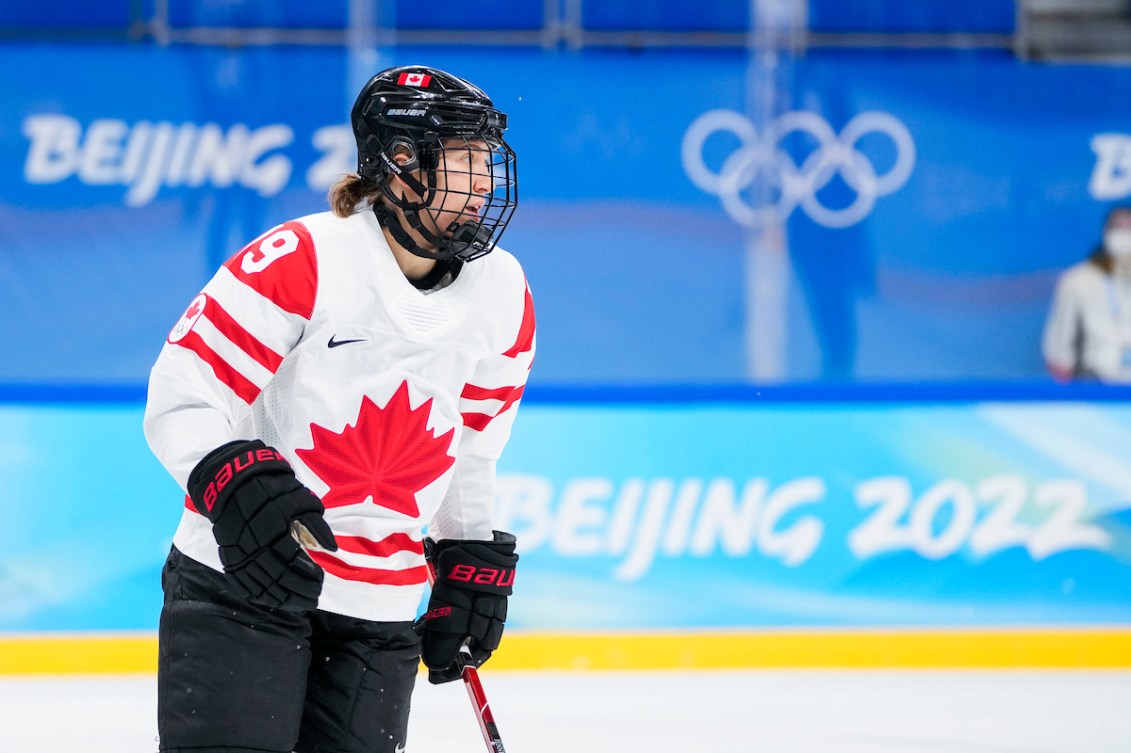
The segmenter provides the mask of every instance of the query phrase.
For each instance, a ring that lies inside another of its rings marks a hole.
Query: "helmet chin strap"
[[[428,241],[436,246],[436,250],[425,249],[418,245],[415,240],[402,225],[395,213],[382,203],[378,202],[373,205],[373,210],[381,226],[387,229],[399,245],[414,255],[424,258],[440,261],[444,261],[452,258],[456,255],[449,250],[441,248],[441,240],[425,228],[420,221],[416,210],[412,209],[403,210],[406,218],[411,226]]]
[[[491,243],[492,231],[480,223],[469,221],[460,225],[452,232],[452,236],[447,245],[450,251],[454,257],[463,261],[470,261],[486,254],[493,248]]]
[[[421,257],[438,261],[445,261],[455,259],[466,262],[484,255],[491,250],[491,231],[479,223],[469,221],[454,227],[451,232],[451,237],[446,241],[439,239],[421,225],[417,210],[404,210],[404,214],[410,225],[426,239],[437,247],[437,251],[421,248],[402,225],[394,212],[381,203],[374,203],[373,210],[380,224],[387,229],[399,245],[409,252]]]
[[[387,229],[399,245],[416,256],[444,262],[454,256],[445,249],[444,240],[429,230],[420,219],[419,212],[427,207],[435,197],[436,174],[434,170],[427,170],[428,182],[427,187],[414,177],[407,168],[416,168],[419,164],[414,156],[410,162],[401,165],[383,152],[382,157],[396,177],[423,199],[415,202],[402,195],[398,197],[387,181],[382,187],[384,195],[403,212],[406,221],[424,240],[437,250],[431,250],[421,247],[401,223],[395,212],[380,202],[373,204],[373,210],[380,224]]]

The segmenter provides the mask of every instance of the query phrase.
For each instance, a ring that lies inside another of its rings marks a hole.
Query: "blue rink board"
[[[543,404],[524,405],[499,471],[499,526],[518,533],[523,553],[509,626],[542,630],[673,629],[714,627],[1123,624],[1131,622],[1131,470],[1124,448],[1131,446],[1131,405],[1120,403],[721,403]],[[182,494],[149,452],[141,435],[141,406],[45,404],[0,405],[0,488],[4,489],[5,545],[0,552],[0,632],[153,630],[160,607],[159,571],[181,511]]]

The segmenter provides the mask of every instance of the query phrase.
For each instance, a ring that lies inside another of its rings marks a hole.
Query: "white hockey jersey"
[[[371,211],[343,219],[326,212],[290,221],[265,233],[230,259],[195,298],[171,332],[151,372],[144,425],[150,448],[184,489],[193,466],[207,453],[230,440],[260,438],[287,457],[300,480],[322,499],[339,551],[307,550],[326,573],[319,609],[365,619],[395,621],[414,618],[426,580],[421,531],[427,523],[432,538],[492,538],[495,465],[507,441],[534,355],[535,327],[532,299],[519,262],[501,249],[464,266],[452,284],[434,291],[419,291],[403,275]],[[210,522],[187,504],[173,542],[186,555],[218,570],[222,569]]]

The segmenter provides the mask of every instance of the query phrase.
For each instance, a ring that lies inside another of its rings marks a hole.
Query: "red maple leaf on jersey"
[[[414,517],[420,515],[415,494],[445,473],[454,464],[454,457],[448,454],[454,429],[438,437],[427,428],[432,400],[428,400],[414,410],[410,406],[407,382],[403,382],[382,410],[368,397],[363,398],[357,421],[338,433],[312,424],[313,449],[297,449],[296,454],[330,489],[322,500],[326,508],[357,504],[372,496],[374,504]]]

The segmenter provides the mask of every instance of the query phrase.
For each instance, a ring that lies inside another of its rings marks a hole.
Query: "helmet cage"
[[[485,97],[480,101],[440,100],[416,90],[409,96],[387,93],[370,97],[353,119],[359,157],[358,172],[363,177],[380,183],[387,203],[400,209],[405,221],[431,248],[422,248],[402,226],[397,213],[379,205],[375,206],[378,218],[400,244],[413,253],[430,259],[471,261],[492,251],[517,207],[516,155],[503,137],[507,116],[493,107]],[[410,197],[388,177],[396,177],[416,196]],[[485,193],[475,191],[485,183],[490,186]]]

